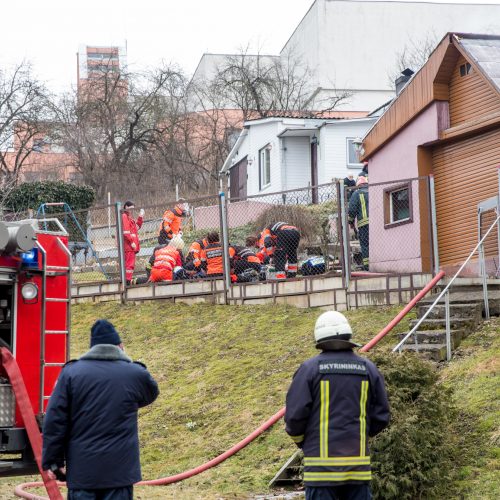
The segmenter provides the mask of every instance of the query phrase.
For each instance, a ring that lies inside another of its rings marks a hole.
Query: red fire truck
[[[0,347],[9,349],[18,364],[33,410],[41,427],[45,409],[58,376],[69,355],[71,281],[70,277],[71,255],[68,249],[68,234],[56,218],[43,221],[33,220],[18,222],[0,222]],[[36,472],[37,468],[16,400],[11,382],[3,364],[0,364],[0,476],[17,475]]]

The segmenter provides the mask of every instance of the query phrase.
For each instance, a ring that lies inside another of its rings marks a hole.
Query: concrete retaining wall
[[[269,282],[238,284],[233,284],[228,293],[227,302],[233,305],[286,304],[301,308],[316,307],[334,309],[341,311],[360,307],[405,304],[433,277],[429,274],[408,274],[410,275],[382,276],[352,280],[348,289],[343,286],[342,277],[315,277],[279,282]],[[187,281],[152,284],[129,287],[124,294],[123,300],[137,302],[148,300],[164,299],[175,302],[225,304],[224,282],[220,279],[215,280]],[[73,303],[116,301],[122,299],[120,283],[106,283],[73,285],[72,290]]]

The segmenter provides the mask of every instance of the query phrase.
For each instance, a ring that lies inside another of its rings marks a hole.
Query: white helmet
[[[317,349],[340,350],[353,347],[361,347],[357,344],[350,341],[352,334],[352,330],[345,316],[339,312],[335,311],[328,311],[320,315],[315,325],[314,335]]]
[[[168,244],[170,246],[172,246],[178,250],[182,250],[184,247],[184,242],[181,236],[175,234]]]

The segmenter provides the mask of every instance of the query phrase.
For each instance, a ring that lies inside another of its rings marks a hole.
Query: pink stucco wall
[[[418,146],[438,139],[439,131],[448,126],[448,102],[435,102],[423,112],[380,150],[371,157],[369,161],[370,245],[370,270],[377,272],[422,272],[418,188],[421,181],[412,181],[413,222],[390,228],[384,228],[384,218],[383,191],[388,188],[397,186],[401,180],[418,177],[418,169],[417,156]],[[379,183],[387,183],[383,185],[373,185]]]

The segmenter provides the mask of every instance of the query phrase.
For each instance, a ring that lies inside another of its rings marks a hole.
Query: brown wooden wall
[[[460,55],[451,76],[449,84],[449,100],[450,126],[454,127],[463,123],[472,121],[480,117],[489,115],[493,113],[500,112],[500,100],[498,94],[493,91],[482,75],[473,69],[468,75],[460,76],[460,66],[466,64],[467,62],[463,55]]]
[[[478,203],[498,194],[498,186],[497,167],[500,162],[500,127],[494,130],[462,141],[436,146],[433,150],[433,165],[435,180],[437,221],[440,265],[450,265],[462,263],[478,241],[477,208]],[[488,248],[488,253],[497,252],[497,248]]]

